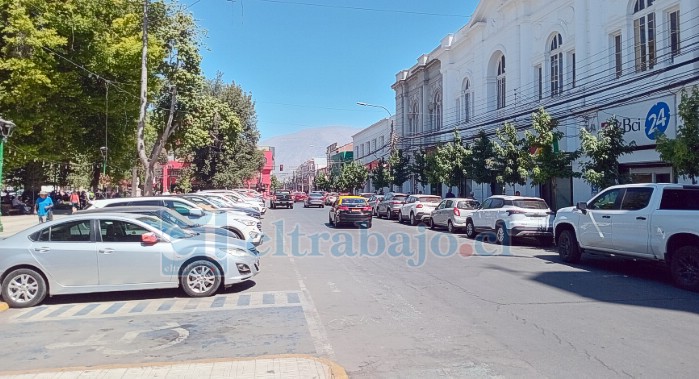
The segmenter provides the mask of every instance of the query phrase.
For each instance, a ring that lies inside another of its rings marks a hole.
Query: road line
[[[319,314],[312,300],[310,293],[304,283],[301,275],[293,257],[290,260],[297,280],[303,296],[303,300],[301,304],[308,326],[309,331],[317,353],[330,359],[335,361],[335,354],[331,344],[330,344]]]

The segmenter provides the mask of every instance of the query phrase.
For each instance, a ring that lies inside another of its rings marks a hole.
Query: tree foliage
[[[557,119],[552,118],[542,107],[538,111],[532,114],[532,131],[529,130],[525,131],[525,148],[531,153],[523,159],[524,165],[528,170],[532,185],[539,185],[552,183],[555,178],[568,178],[579,175],[573,171],[572,162],[579,157],[579,152],[564,152],[559,150],[558,143],[564,138],[564,133],[557,129],[558,125]]]
[[[624,181],[619,169],[619,157],[632,151],[635,144],[627,145],[624,142],[624,133],[617,120],[613,118],[607,121],[607,126],[599,130],[596,136],[583,128],[580,133],[581,143],[581,153],[589,159],[582,163],[582,177],[584,181],[600,190],[613,185],[622,183]]]
[[[695,185],[699,176],[699,90],[695,86],[690,94],[683,90],[679,107],[679,115],[683,122],[683,125],[677,127],[677,137],[674,139],[670,139],[663,134],[657,136],[657,142],[656,149],[660,154],[661,159],[671,164],[677,175],[687,176]]]
[[[432,167],[430,165],[430,159],[429,154],[422,148],[413,154],[413,159],[409,166],[411,174],[415,177],[416,181],[420,183],[424,187],[425,184],[437,184],[434,182],[430,182],[430,171],[432,171]]]
[[[326,174],[321,172],[314,179],[314,185],[316,189],[326,191],[330,191],[332,188],[332,184],[330,179]]]
[[[282,184],[279,180],[276,175],[272,175],[270,179],[270,191],[273,192],[278,189],[280,189],[282,188]]]
[[[494,145],[498,163],[496,171],[498,172],[497,179],[498,183],[513,185],[517,184],[522,185],[526,184],[527,174],[527,163],[529,158],[529,154],[525,147],[525,140],[518,137],[517,130],[513,124],[508,122],[496,130],[496,134],[498,139],[498,143]]]
[[[392,183],[392,179],[390,175],[390,171],[387,167],[386,161],[383,158],[379,160],[378,164],[372,171],[370,175],[374,186],[378,190],[387,187]]]
[[[389,173],[391,180],[391,184],[397,186],[401,186],[409,179],[410,175],[410,166],[409,168],[410,161],[408,156],[400,149],[395,149],[392,153],[389,158]]]
[[[438,147],[435,154],[434,169],[439,180],[450,187],[458,186],[467,175],[467,163],[471,156],[471,151],[463,145],[460,134],[455,130],[453,134],[453,140],[445,144]]]
[[[338,182],[339,189],[347,191],[359,190],[364,186],[368,178],[368,169],[360,163],[355,160],[344,165],[343,166]]]
[[[474,181],[479,184],[490,184],[492,193],[494,193],[495,185],[498,181],[498,177],[502,168],[498,163],[495,144],[487,135],[485,131],[481,129],[477,135],[475,140],[471,145],[471,153],[470,158],[467,162],[467,170]]]

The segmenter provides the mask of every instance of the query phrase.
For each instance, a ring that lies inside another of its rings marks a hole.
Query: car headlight
[[[257,223],[257,221],[251,220],[236,219],[234,220],[242,223],[247,226],[252,227],[256,227]]]
[[[237,248],[221,248],[223,249],[219,249],[229,255],[236,257],[248,257],[252,254],[251,253],[243,249]]]

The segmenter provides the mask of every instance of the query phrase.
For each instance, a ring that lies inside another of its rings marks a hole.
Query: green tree
[[[361,189],[365,184],[368,178],[368,172],[365,166],[355,161],[353,161],[343,165],[339,181],[339,185],[342,190],[352,191]]]
[[[392,181],[392,179],[390,175],[390,171],[387,167],[386,161],[383,158],[379,160],[378,164],[372,171],[370,175],[374,186],[378,190],[379,190],[390,185]]]
[[[468,169],[474,181],[478,184],[490,184],[491,193],[496,193],[496,187],[498,180],[498,176],[501,175],[501,166],[497,164],[496,146],[487,135],[485,131],[481,129],[477,135],[475,140],[471,145],[471,153],[470,158],[467,162]]]
[[[624,133],[617,120],[614,118],[607,120],[607,126],[598,131],[597,136],[582,128],[580,135],[581,141],[581,152],[588,160],[582,163],[582,176],[583,180],[600,190],[613,185],[622,183],[624,180],[619,168],[619,157],[625,154],[632,152],[635,144],[627,145],[624,142]]]
[[[328,177],[325,173],[321,172],[315,177],[314,181],[314,185],[316,189],[326,191],[330,191],[332,186],[331,183],[330,179]]]
[[[527,171],[529,155],[525,148],[525,140],[518,137],[516,127],[511,123],[507,122],[500,128],[496,129],[496,135],[498,139],[498,143],[494,145],[497,158],[496,172],[498,172],[497,181],[503,184],[508,184],[514,186],[515,184],[524,185],[527,179]]]
[[[542,107],[538,111],[532,114],[532,131],[529,130],[525,131],[525,147],[531,154],[525,161],[532,181],[532,185],[552,184],[555,193],[556,186],[555,178],[568,178],[579,175],[572,169],[572,162],[580,156],[579,152],[566,152],[560,151],[558,144],[565,134],[557,129],[558,125],[558,121],[550,116]]]
[[[389,175],[391,179],[391,184],[400,187],[409,179],[410,175],[409,165],[410,161],[408,156],[404,154],[401,149],[397,149],[390,155],[389,160]]]
[[[445,144],[438,147],[435,156],[435,164],[434,169],[439,180],[451,188],[459,185],[468,174],[466,171],[467,167],[467,163],[471,155],[471,151],[463,145],[459,132],[455,130],[453,133],[453,140]],[[458,190],[463,191],[463,189]]]
[[[282,188],[282,184],[281,183],[276,176],[277,175],[272,175],[270,179],[270,191],[273,192],[278,189]]]
[[[413,155],[413,159],[409,166],[411,174],[415,176],[416,181],[420,183],[424,192],[424,184],[436,184],[430,182],[429,172],[433,169],[429,164],[429,154],[422,148]]]
[[[692,90],[691,96],[683,89],[679,106],[679,115],[683,122],[683,125],[677,127],[677,137],[674,139],[670,139],[663,134],[657,135],[657,140],[656,149],[660,154],[661,159],[671,164],[676,174],[688,177],[695,185],[699,176],[699,90],[695,86]]]

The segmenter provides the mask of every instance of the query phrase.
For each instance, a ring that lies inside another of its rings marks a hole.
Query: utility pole
[[[143,37],[142,48],[140,102],[139,116],[137,130],[137,153],[144,167],[148,170],[148,159],[145,152],[144,135],[147,101],[147,78],[148,74],[147,69],[148,28],[148,10],[149,0],[143,0],[143,20],[142,31]],[[152,183],[144,183],[145,194],[150,196],[149,188],[152,188]],[[137,170],[135,167],[132,179],[132,188],[136,184],[134,178],[137,177]],[[150,175],[146,175],[147,180],[153,180]],[[132,196],[137,192],[132,189]]]

